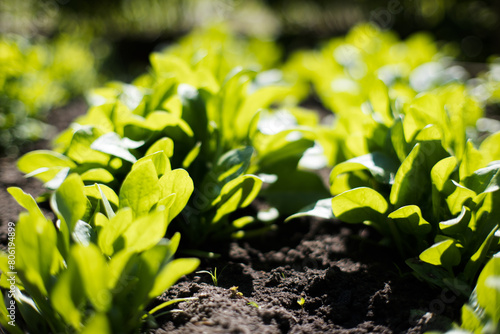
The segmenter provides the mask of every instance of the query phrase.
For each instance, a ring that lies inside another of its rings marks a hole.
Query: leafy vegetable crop
[[[5,253],[0,256],[1,287],[7,289],[10,300],[14,301],[25,321],[22,327],[31,332],[81,332],[119,333],[135,332],[149,316],[145,309],[152,299],[161,294],[182,276],[195,270],[199,263],[198,259],[172,259],[180,241],[180,235],[175,233],[170,240],[163,238],[169,223],[183,208],[193,190],[192,181],[184,170],[158,170],[153,155],[136,162],[122,184],[119,196],[107,185],[97,184],[85,186],[81,176],[75,173],[70,174],[50,196],[51,208],[58,218],[56,224],[45,217],[33,198],[18,188],[7,189],[27,211],[21,215],[14,229],[9,227],[9,249],[14,251],[14,258]],[[0,319],[3,326],[14,332],[19,332],[19,327],[9,326],[9,312],[3,303],[0,307]]]
[[[479,133],[476,124],[483,114],[483,108],[460,81],[428,85],[419,89],[413,80],[422,67],[430,66],[433,52],[421,54],[411,52],[411,45],[425,37],[415,37],[404,42],[391,42],[391,34],[376,33],[373,39],[362,39],[375,31],[366,26],[353,31],[344,42],[335,40],[330,43],[326,55],[336,54],[347,48],[354,54],[359,54],[360,64],[348,65],[332,59],[330,66],[344,71],[354,88],[348,92],[336,92],[334,87],[323,94],[321,81],[314,85],[323,101],[337,112],[334,127],[339,145],[337,155],[332,161],[347,160],[334,165],[330,178],[332,199],[324,199],[292,216],[315,215],[322,217],[334,217],[349,223],[367,223],[387,237],[386,241],[396,246],[418,276],[438,286],[473,286],[481,269],[490,257],[499,251],[499,197],[498,177],[500,170],[498,148],[500,133]],[[395,47],[407,50],[409,59],[402,57],[410,67],[391,80],[384,77],[382,69],[388,65],[386,57],[377,62],[377,51],[387,55]],[[353,74],[359,66],[374,69],[357,77]],[[313,73],[322,81],[332,77],[322,77],[319,71]],[[362,48],[358,44],[364,41],[369,44]],[[461,290],[466,297],[471,291]],[[427,82],[434,83],[431,75]]]
[[[63,105],[70,98],[80,94],[94,85],[97,80],[96,70],[98,61],[89,49],[90,44],[88,40],[79,36],[62,34],[56,39],[49,41],[42,40],[34,41],[29,41],[23,38],[14,36],[1,36],[0,42],[0,151],[8,151],[28,140],[34,140],[42,138],[46,135],[48,126],[42,122],[47,112],[51,108]]]

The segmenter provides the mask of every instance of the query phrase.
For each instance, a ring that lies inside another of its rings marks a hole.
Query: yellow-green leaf
[[[420,235],[429,233],[432,229],[431,224],[425,220],[422,216],[421,211],[419,207],[415,205],[410,205],[399,208],[387,216],[392,219],[401,230],[406,233],[413,235]]]
[[[352,223],[360,223],[366,221],[376,221],[380,219],[383,214],[388,210],[388,203],[382,195],[373,189],[365,187],[360,187],[342,193],[332,199],[332,208],[334,216],[345,222]]]

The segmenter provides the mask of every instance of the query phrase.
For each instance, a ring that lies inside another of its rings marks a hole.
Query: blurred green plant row
[[[15,154],[18,147],[27,142],[47,137],[51,129],[43,122],[48,112],[52,108],[63,106],[70,98],[81,95],[97,83],[99,62],[90,49],[91,39],[73,34],[62,34],[51,40],[41,38],[34,40],[30,40],[17,35],[1,35],[0,41],[0,154],[8,153]]]
[[[31,151],[18,160],[19,170],[44,182],[48,192],[36,200],[16,187],[8,190],[28,212],[21,215],[11,239],[16,253],[15,284],[9,283],[9,253],[3,253],[1,287],[15,300],[28,330],[35,328],[56,332],[90,331],[129,332],[152,325],[157,308],[150,309],[149,302],[198,265],[196,259],[172,259],[179,243],[184,253],[204,254],[218,241],[255,236],[276,228],[280,217],[315,216],[371,225],[385,237],[382,242],[398,249],[416,276],[436,286],[453,288],[465,297],[472,296],[470,305],[464,307],[463,329],[475,332],[494,329],[499,319],[498,261],[492,259],[499,251],[499,130],[494,121],[483,120],[485,104],[494,102],[496,82],[494,69],[471,84],[466,71],[452,62],[453,48],[437,45],[429,35],[417,34],[402,42],[396,35],[368,24],[355,27],[346,37],[336,38],[313,50],[299,51],[282,63],[280,50],[273,42],[233,35],[222,27],[195,31],[164,51],[151,54],[151,69],[131,83],[113,82],[88,93],[89,110],[53,141],[53,150]],[[321,118],[317,112],[300,106],[311,103],[311,92],[331,114]],[[45,217],[36,202],[47,202],[57,219],[54,223]],[[9,323],[9,301],[0,311],[2,323],[8,330],[17,331]],[[329,189],[319,174],[331,170]],[[263,204],[252,206],[256,198]],[[485,294],[498,297],[485,299]]]

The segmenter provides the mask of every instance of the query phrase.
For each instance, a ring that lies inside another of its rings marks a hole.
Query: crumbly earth
[[[457,318],[461,301],[450,293],[432,289],[409,274],[394,252],[376,245],[368,240],[379,237],[369,228],[347,226],[336,221],[318,221],[309,219],[288,223],[273,234],[258,240],[232,242],[222,248],[221,257],[216,260],[204,260],[200,269],[213,272],[217,269],[218,278],[217,287],[208,273],[195,273],[179,282],[158,299],[165,301],[175,298],[196,297],[197,299],[179,303],[171,308],[168,313],[158,318],[159,328],[149,333],[369,333],[423,333],[430,330],[446,330],[451,320]],[[242,296],[234,295],[233,286]],[[302,307],[298,302],[302,297],[304,301]]]
[[[328,333],[421,333],[431,330],[446,330],[451,321],[458,318],[462,301],[449,291],[434,289],[413,277],[396,252],[378,245],[380,237],[368,227],[344,224],[337,221],[322,221],[303,218],[284,224],[270,234],[256,239],[235,241],[214,245],[210,250],[220,254],[220,258],[203,260],[199,270],[217,271],[218,281],[216,286],[208,273],[194,273],[185,277],[150,305],[152,307],[172,298],[193,297],[197,299],[170,306],[166,313],[156,318],[156,325],[143,331],[151,333]],[[6,191],[6,187],[17,186],[36,197],[44,191],[39,181],[32,179],[25,179],[15,166],[16,157],[1,157],[0,162],[0,245],[5,245],[7,221],[15,221],[21,209]],[[85,104],[77,100],[65,108],[58,109],[51,113],[49,122],[60,130],[64,129],[74,117],[85,112]],[[48,143],[38,143],[35,148],[45,148]],[[303,297],[303,305],[298,304]]]

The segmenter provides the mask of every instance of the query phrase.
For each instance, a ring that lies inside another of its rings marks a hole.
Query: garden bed
[[[367,240],[376,237],[371,229],[350,227],[336,222],[302,220],[288,223],[287,227],[259,240],[231,242],[220,259],[203,262],[200,268],[214,272],[217,268],[218,280],[216,287],[209,274],[203,273],[193,274],[173,286],[161,299],[166,300],[174,298],[197,297],[197,300],[181,303],[175,307],[180,310],[161,317],[161,328],[153,333],[383,333],[421,333],[435,329],[447,329],[449,319],[457,319],[460,302],[450,291],[444,292],[435,290],[411,276],[390,250],[375,245]],[[234,296],[231,290],[236,285],[244,297]],[[304,297],[303,308],[297,302]]]
[[[336,221],[303,218],[290,221],[277,230],[263,237],[220,244],[211,250],[221,255],[218,259],[203,260],[198,270],[217,271],[217,287],[208,273],[194,273],[182,279],[155,302],[177,298],[194,297],[198,299],[171,306],[172,311],[157,319],[160,327],[150,333],[311,333],[315,332],[344,333],[422,333],[429,330],[447,328],[451,320],[458,320],[460,307],[463,302],[450,291],[434,289],[414,278],[394,251],[377,245],[378,236],[372,228],[345,224]],[[0,197],[1,245],[5,249],[7,221],[15,221],[21,208],[6,191],[6,187],[17,186],[36,196],[43,192],[42,183],[32,178],[26,179],[16,168],[14,157],[0,159]],[[72,118],[85,112],[84,102],[76,101],[67,107],[53,110],[48,121],[59,130],[66,128]],[[236,295],[230,288],[237,286],[243,297]],[[48,143],[37,143],[36,148],[44,148]],[[304,297],[303,307],[297,302]]]

